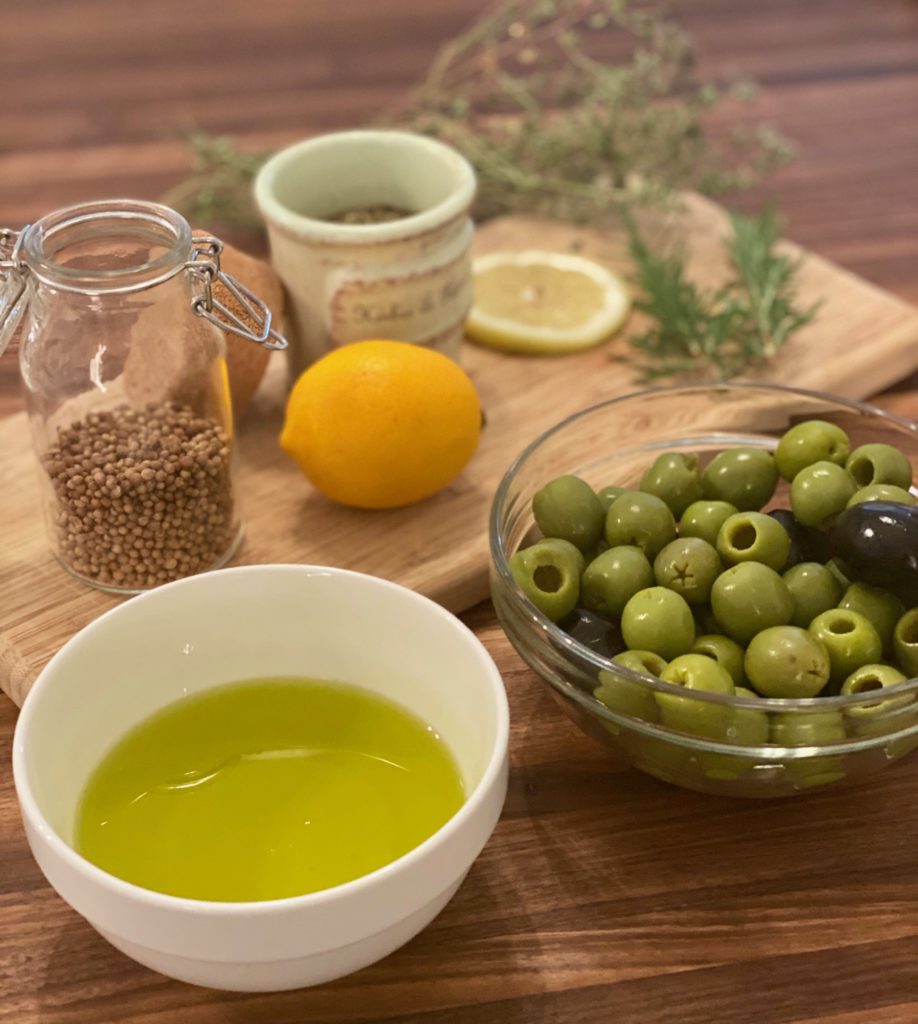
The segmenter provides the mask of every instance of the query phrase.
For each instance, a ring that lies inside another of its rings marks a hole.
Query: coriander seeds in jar
[[[233,487],[233,425],[223,331],[230,331],[272,349],[287,344],[271,327],[271,314],[262,302],[220,270],[220,242],[210,237],[193,237],[189,224],[175,211],[155,203],[115,200],[79,205],[52,213],[19,232],[0,233],[0,352],[21,321],[20,369],[40,471],[42,497],[52,550],[64,567],[86,583],[113,592],[137,592],[226,563],[240,541],[241,529]],[[213,286],[218,280],[247,314],[244,320],[214,298]]]

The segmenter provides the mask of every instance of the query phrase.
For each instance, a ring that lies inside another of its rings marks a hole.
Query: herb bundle
[[[182,212],[195,226],[222,227],[261,231],[263,226],[252,199],[252,182],[257,171],[270,156],[270,152],[243,153],[228,137],[215,137],[201,131],[194,131],[187,138],[192,154],[192,174],[172,189],[163,198],[163,202]]]
[[[638,304],[656,323],[631,341],[634,362],[645,381],[680,374],[728,378],[774,355],[792,333],[811,320],[816,307],[801,311],[794,303],[795,264],[774,251],[778,224],[773,213],[750,219],[734,215],[729,251],[734,277],[717,292],[704,292],[687,280],[681,257],[651,250],[637,232],[631,214],[640,204],[670,201],[687,187],[712,195],[750,186],[792,155],[789,143],[767,124],[738,127],[726,142],[716,143],[706,128],[706,116],[718,103],[751,100],[756,90],[748,81],[729,85],[699,79],[692,42],[655,0],[502,0],[439,51],[424,78],[399,108],[383,113],[382,124],[435,136],[466,155],[478,176],[477,219],[520,210],[575,221],[600,221],[608,215],[623,216],[629,226],[631,249],[644,299]],[[261,228],[251,200],[251,180],[268,153],[240,153],[230,140],[197,133],[191,137],[195,172],[164,199],[198,224]]]
[[[424,78],[400,107],[383,113],[381,123],[438,137],[463,153],[476,169],[479,183],[476,218],[523,210],[571,220],[595,220],[627,203],[658,200],[689,187],[711,194],[749,186],[790,156],[790,144],[767,124],[739,127],[725,143],[716,143],[706,129],[705,117],[719,102],[752,100],[755,89],[747,82],[728,85],[698,79],[692,42],[653,0],[502,0],[439,51]],[[240,152],[230,140],[196,133],[190,138],[195,160],[193,175],[165,198],[196,223],[251,227],[260,226],[250,198],[252,177],[268,154]]]
[[[712,194],[749,186],[790,156],[789,142],[767,125],[736,129],[724,145],[715,143],[705,125],[705,114],[723,100],[748,101],[756,95],[749,81],[726,85],[697,78],[695,49],[687,35],[651,0],[511,0],[499,4],[442,49],[405,108],[391,115],[392,123],[438,137],[463,152],[475,167],[479,180],[478,215],[482,218],[520,209],[570,220],[595,219],[633,201],[658,200],[686,187]]]
[[[775,251],[780,227],[773,209],[768,209],[757,218],[731,213],[731,237],[726,241],[732,274],[725,286],[706,293],[686,278],[683,256],[656,252],[647,247],[630,215],[625,214],[637,284],[643,296],[634,305],[654,319],[653,325],[641,334],[629,338],[633,360],[644,382],[679,374],[707,375],[726,380],[773,357],[790,336],[813,318],[818,306],[802,309],[795,302],[794,278],[799,264]]]

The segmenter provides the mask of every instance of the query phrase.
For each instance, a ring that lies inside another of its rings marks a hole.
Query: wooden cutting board
[[[277,446],[285,377],[282,357],[273,365],[258,397],[239,426],[239,487],[247,535],[235,563],[290,562],[328,564],[377,574],[421,591],[458,613],[488,596],[487,514],[497,483],[514,456],[541,431],[575,410],[634,389],[633,371],[611,358],[627,351],[622,337],[638,324],[636,319],[617,340],[589,352],[560,358],[511,357],[466,345],[462,358],[479,391],[488,420],[480,448],[470,466],[448,489],[418,506],[390,512],[366,512],[335,506],[314,491]],[[0,478],[3,496],[0,545],[0,687],[19,704],[43,664],[76,631],[119,601],[75,582],[49,555],[37,493],[37,472],[24,413],[0,420]],[[819,257],[786,243],[788,253],[805,258],[800,274],[801,302],[823,301],[818,318],[791,342],[761,378],[865,398],[900,380],[918,367],[918,309]],[[476,234],[476,251],[533,247],[583,252],[628,273],[622,233],[597,231],[533,218],[510,217],[488,223]],[[708,200],[690,195],[680,216],[690,231],[692,276],[712,287],[724,278],[724,258],[719,240],[727,227],[723,209]]]

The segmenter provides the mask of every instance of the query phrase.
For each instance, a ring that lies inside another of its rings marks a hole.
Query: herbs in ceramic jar
[[[368,225],[393,222],[412,216],[412,211],[406,209],[385,204],[376,204],[376,205],[354,208],[341,211],[323,218],[328,221],[344,225]]]

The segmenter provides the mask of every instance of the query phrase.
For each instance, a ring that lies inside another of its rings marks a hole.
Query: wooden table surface
[[[685,793],[615,767],[555,707],[506,642],[487,605],[466,616],[505,673],[513,718],[511,788],[502,822],[456,899],[427,931],[382,963],[332,985],[280,995],[230,995],[184,986],[148,972],[115,951],[52,893],[28,854],[8,770],[0,770],[0,1024],[286,1024],[396,1020],[441,1024],[617,1022],[621,1024],[901,1024],[918,1022],[918,763],[899,764],[870,785],[778,803],[745,803]],[[0,61],[0,224],[18,224],[70,201],[116,194],[156,198],[179,178],[188,160],[177,132],[193,123],[258,146],[285,143],[310,132],[363,124],[421,73],[434,47],[483,6],[482,0],[350,0],[346,3],[144,0],[116,7],[105,0],[6,0]],[[799,141],[800,155],[771,184],[796,240],[918,303],[918,3],[904,0],[684,0],[683,21],[696,34],[706,71],[749,73],[765,86],[758,110]],[[20,407],[10,354],[0,361],[0,415]],[[15,708],[0,698],[0,764],[8,765]],[[915,381],[879,401],[906,414],[918,414]],[[752,209],[767,192],[762,189],[738,202]]]

